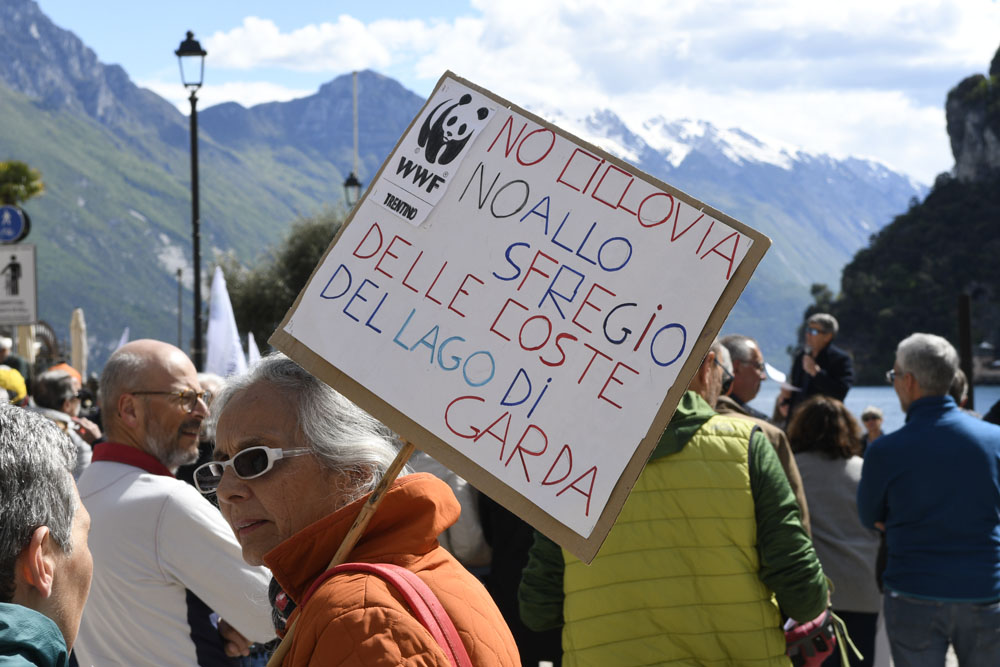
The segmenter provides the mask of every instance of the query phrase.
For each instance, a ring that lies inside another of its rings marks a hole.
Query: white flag
[[[123,331],[115,349],[116,350],[120,348],[129,342],[129,338],[130,330],[128,326],[126,326]]]
[[[89,352],[87,337],[87,330],[84,312],[81,308],[77,308],[72,311],[70,324],[71,344],[71,366],[78,371],[83,378],[87,378],[87,368]]]
[[[217,266],[212,280],[207,334],[205,372],[215,373],[222,377],[245,372],[247,367],[222,269]]]
[[[259,349],[255,341],[255,338],[252,332],[248,332],[248,341],[247,358],[248,366],[251,366],[260,360],[261,356]]]

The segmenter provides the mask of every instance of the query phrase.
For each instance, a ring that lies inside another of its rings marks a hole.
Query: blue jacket
[[[986,602],[1000,599],[1000,427],[964,414],[949,396],[922,397],[911,404],[904,427],[871,443],[867,449],[857,498],[860,521],[869,527],[878,521],[885,523],[889,559],[884,574],[885,587],[906,595],[937,600]]]
[[[0,667],[26,666],[49,667],[65,667],[68,663],[67,650],[63,636],[57,625],[49,618],[29,608],[16,604],[0,603]]]

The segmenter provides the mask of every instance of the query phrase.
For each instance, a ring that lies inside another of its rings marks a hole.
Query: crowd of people
[[[222,379],[199,374],[184,351],[161,341],[137,340],[118,348],[102,370],[93,419],[80,415],[86,393],[73,369],[64,365],[38,373],[23,388],[0,380],[9,398],[0,415],[0,665],[264,665],[275,650],[282,665],[757,665],[842,664],[833,636],[849,637],[856,650],[842,654],[853,664],[874,665],[876,627],[883,614],[895,666],[943,665],[950,645],[962,665],[1000,665],[1000,428],[963,410],[957,353],[942,337],[917,332],[900,342],[888,377],[908,418],[902,429],[883,434],[879,409],[870,406],[857,419],[842,403],[854,382],[850,356],[834,344],[838,322],[828,314],[814,314],[771,417],[750,407],[767,375],[761,347],[749,336],[731,335],[713,341],[594,562],[586,565],[422,452],[395,479],[391,471],[402,443],[384,425],[279,352],[264,358],[243,375]],[[374,496],[380,503],[361,533],[352,527]]]

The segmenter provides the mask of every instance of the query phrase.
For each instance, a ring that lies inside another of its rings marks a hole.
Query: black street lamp
[[[200,234],[197,121],[197,100],[196,93],[202,85],[204,69],[204,57],[208,54],[195,39],[192,31],[187,31],[186,38],[175,52],[178,58],[183,86],[190,91],[191,112],[190,118],[192,210],[193,277],[194,307],[194,334],[192,348],[193,363],[198,371],[203,370],[204,351],[202,333],[200,266]]]
[[[358,145],[358,98],[357,71],[353,71],[352,78],[353,118],[353,169],[343,184],[345,195],[345,201],[349,209],[354,207],[360,197],[362,184],[355,173],[359,170]]]
[[[359,201],[362,185],[362,184],[358,179],[353,170],[343,184],[345,196],[345,200],[348,208],[352,208]]]

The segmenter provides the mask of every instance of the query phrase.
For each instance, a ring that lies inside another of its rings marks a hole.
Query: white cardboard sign
[[[342,229],[271,342],[411,440],[588,562],[595,555],[698,364],[770,242],[766,237],[470,83],[446,74]]]

